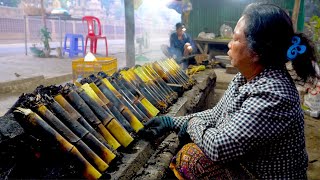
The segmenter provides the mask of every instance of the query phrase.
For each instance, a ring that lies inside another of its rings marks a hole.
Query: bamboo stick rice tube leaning
[[[107,165],[111,162],[111,158],[109,162],[105,162],[93,151],[76,135],[66,126],[49,110],[44,105],[40,105],[37,109],[38,115],[39,113],[48,124],[49,124],[65,138],[71,143],[79,149],[79,150],[91,164],[94,164],[97,169],[101,172],[105,172],[105,171],[109,166]]]
[[[33,112],[29,109],[26,109],[18,107],[15,111],[15,113],[19,113],[24,115],[26,116],[25,120],[32,126],[39,129],[42,133],[45,137],[46,136],[51,139],[56,141],[60,147],[61,150],[68,153],[73,158],[78,162],[77,167],[80,167],[80,171],[82,172],[83,177],[84,177],[91,180],[99,179],[101,177],[101,173],[92,166],[82,155],[75,146],[70,143],[55,130],[43,120],[40,116]]]
[[[120,73],[118,73],[116,79],[117,77],[118,82],[124,86],[135,96],[148,111],[151,115],[147,117],[151,118],[157,115],[160,111],[144,96],[142,94],[139,90],[134,87],[134,85],[124,79]]]
[[[94,83],[96,84],[103,93],[114,105],[121,113],[126,119],[134,130],[137,132],[141,129],[143,128],[143,124],[139,121],[129,109],[125,106],[121,102],[107,86],[99,79],[97,79]]]
[[[100,157],[106,162],[112,161],[110,160],[114,158],[114,155],[111,150],[110,150],[105,146],[94,136],[77,121],[73,119],[67,111],[58,103],[52,98],[50,97],[46,97],[46,100],[48,104],[47,108],[48,107],[55,113],[58,118],[78,136]]]
[[[106,128],[110,130],[111,133],[122,146],[127,147],[133,140],[133,138],[131,136],[125,129],[114,117],[109,114],[95,101],[86,94],[82,88],[80,88],[77,90],[81,98],[85,101],[95,114],[102,122]]]
[[[114,106],[114,105],[103,93],[96,85],[93,81],[91,75],[90,78],[83,79],[85,80],[85,82],[89,83],[90,88],[85,84],[87,83],[83,83],[83,88],[88,95],[94,100],[110,114],[116,118],[128,132],[134,132],[133,128],[131,126],[124,116],[119,112],[121,111]]]
[[[134,96],[129,96],[130,94],[128,93],[131,93],[127,91],[125,92],[126,89],[121,89],[117,86],[119,85],[113,81],[112,81],[111,77],[109,77],[104,73],[99,71],[98,76],[107,86],[118,98],[125,106],[129,108],[132,113],[141,121],[146,121],[149,119],[134,103]],[[130,99],[129,97],[130,97],[132,98]]]
[[[113,148],[115,143],[116,145],[114,149],[115,149],[119,147],[119,143],[105,127],[102,123],[98,124],[97,124],[96,128],[99,132],[98,134],[97,131],[86,128],[89,126],[83,126],[90,131],[89,132],[93,134],[98,139],[103,143],[107,143],[108,144]],[[74,120],[85,119],[69,104],[61,94],[58,95],[53,98],[69,113]],[[93,129],[90,125],[89,125],[92,129]]]

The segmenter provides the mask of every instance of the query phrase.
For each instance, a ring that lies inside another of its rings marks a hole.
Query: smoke
[[[181,21],[181,15],[174,10],[167,7],[167,4],[174,0],[144,0],[140,7],[135,10],[135,21],[136,29],[140,29],[136,33],[136,39],[141,37],[144,41],[142,48],[140,44],[138,45],[139,49],[137,49],[139,54],[144,52],[153,51],[153,53],[145,53],[144,55],[152,59],[158,60],[164,56],[159,47],[163,44],[169,45],[169,39],[170,35],[175,29],[175,24]]]

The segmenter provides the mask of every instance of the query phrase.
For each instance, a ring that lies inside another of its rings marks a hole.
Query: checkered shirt
[[[306,179],[306,172],[308,160],[305,146],[304,131],[304,117],[300,105],[299,96],[296,88],[290,76],[286,70],[274,69],[267,68],[252,80],[247,82],[243,75],[238,73],[231,82],[226,92],[216,106],[211,109],[181,117],[173,117],[176,128],[181,127],[186,120],[189,120],[187,131],[192,139],[203,151],[211,160],[224,163],[238,161],[251,172],[259,178],[268,179]]]

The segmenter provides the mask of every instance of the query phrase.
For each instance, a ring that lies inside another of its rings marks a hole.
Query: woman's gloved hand
[[[148,139],[155,138],[162,136],[166,132],[173,130],[174,126],[173,120],[171,117],[167,116],[156,116],[144,124],[144,128],[141,130],[141,135]]]
[[[186,121],[181,128],[177,135],[178,135],[179,142],[180,146],[182,146],[188,143],[192,142],[192,141],[188,133],[187,134],[188,121]]]

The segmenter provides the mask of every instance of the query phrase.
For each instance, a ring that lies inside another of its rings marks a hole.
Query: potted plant
[[[49,42],[51,39],[51,34],[46,27],[42,27],[44,28],[41,28],[40,33],[41,43],[43,44],[43,48],[41,48],[37,47],[34,43],[32,47],[30,47],[30,50],[33,54],[34,55],[38,57],[49,57],[50,55],[50,46]]]

